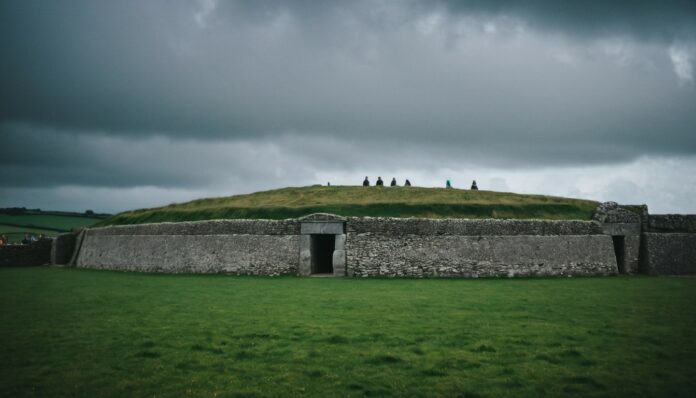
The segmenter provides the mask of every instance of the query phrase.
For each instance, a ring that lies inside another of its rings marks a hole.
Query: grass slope
[[[47,215],[29,214],[4,214],[0,213],[0,235],[5,235],[9,237],[10,242],[20,242],[25,233],[37,235],[42,233],[47,236],[54,236],[62,232],[67,232],[73,229],[92,225],[101,220],[101,218],[93,218],[81,216],[57,215],[45,214]]]
[[[611,278],[450,280],[283,278],[142,274],[54,268],[0,269],[0,397],[51,396],[117,397],[132,396],[386,396],[536,397],[541,396],[694,397],[696,375],[696,278],[615,277]]]
[[[118,214],[98,224],[103,225],[204,220],[209,219],[228,219],[251,218],[275,219],[294,218],[317,212],[326,212],[349,216],[370,216],[452,218],[575,219],[590,219],[597,203],[592,201],[536,195],[526,195],[499,192],[433,188],[401,187],[312,186],[308,187],[295,187],[220,198],[202,199],[158,208],[135,210]]]

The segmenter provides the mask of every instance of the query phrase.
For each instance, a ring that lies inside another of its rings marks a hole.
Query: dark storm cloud
[[[531,24],[545,29],[566,32],[570,35],[593,37],[611,35],[628,35],[641,39],[665,41],[670,42],[676,38],[693,36],[696,32],[696,2],[689,0],[669,0],[665,1],[643,0],[575,1],[536,0],[528,1],[499,0],[470,0],[466,1],[439,1],[450,11],[456,13],[469,13],[493,15],[510,15],[526,20]]]
[[[622,113],[643,114],[644,107],[675,122],[673,151],[684,147],[684,126],[695,122],[685,103],[694,99],[693,92],[671,92],[672,87],[657,88],[668,100],[637,105],[606,91],[623,91],[628,98],[651,88],[637,76],[611,76],[612,70],[591,70],[579,74],[548,66],[542,43],[521,43],[532,46],[525,52],[508,54],[507,61],[496,58],[493,42],[484,47],[459,50],[440,47],[439,38],[423,37],[414,26],[434,11],[451,10],[443,24],[449,41],[458,40],[452,28],[460,15],[518,16],[545,26],[570,27],[571,33],[585,25],[591,30],[632,33],[639,25],[659,36],[688,30],[694,14],[692,3],[643,3],[620,7],[616,3],[603,7],[583,4],[575,7],[549,2],[461,2],[440,5],[427,2],[380,3],[252,2],[222,2],[206,10],[204,3],[112,2],[22,2],[2,2],[0,76],[3,89],[0,117],[3,121],[42,124],[67,129],[99,130],[110,134],[161,134],[205,138],[251,137],[291,132],[414,140],[428,139],[449,144],[524,137],[533,140],[619,136],[616,125],[627,126]],[[601,126],[577,123],[577,114],[596,114],[604,108],[617,109],[614,115],[604,115]],[[657,126],[635,123],[641,140],[651,138]]]
[[[696,155],[694,65],[696,61],[696,2],[618,1],[605,2],[515,1],[407,1],[401,2],[209,1],[1,1],[0,8],[0,186],[15,189],[76,185],[88,187],[152,187],[202,189],[224,185],[241,192],[265,187],[314,182],[325,171],[356,173],[412,167],[427,170],[461,167],[464,160],[483,166],[515,169],[630,162],[643,156],[689,156]]]

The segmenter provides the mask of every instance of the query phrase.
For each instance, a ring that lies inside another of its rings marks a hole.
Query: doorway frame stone
[[[308,276],[312,274],[311,259],[311,235],[319,234],[326,235],[335,235],[334,249],[332,257],[333,276],[346,276],[346,257],[345,246],[346,238],[345,229],[346,219],[336,215],[325,213],[315,213],[299,219],[300,225],[299,261],[298,274],[302,276]]]

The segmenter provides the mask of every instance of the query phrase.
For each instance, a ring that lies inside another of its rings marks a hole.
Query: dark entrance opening
[[[624,236],[612,236],[613,243],[617,264],[619,273],[621,274],[625,273],[625,262],[624,253],[625,253],[624,246],[625,248]]]
[[[331,234],[312,234],[311,237],[310,249],[311,253],[311,270],[312,274],[324,274],[326,273],[333,274],[333,254],[335,247],[335,235]]]

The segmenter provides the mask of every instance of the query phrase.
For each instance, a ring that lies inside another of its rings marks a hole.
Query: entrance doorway
[[[335,249],[335,234],[312,234],[311,237],[310,247],[311,257],[311,274],[333,274],[333,253]]]
[[[616,236],[612,236],[613,243],[616,260],[619,273],[622,274],[626,272],[625,265],[625,237],[621,235]]]

